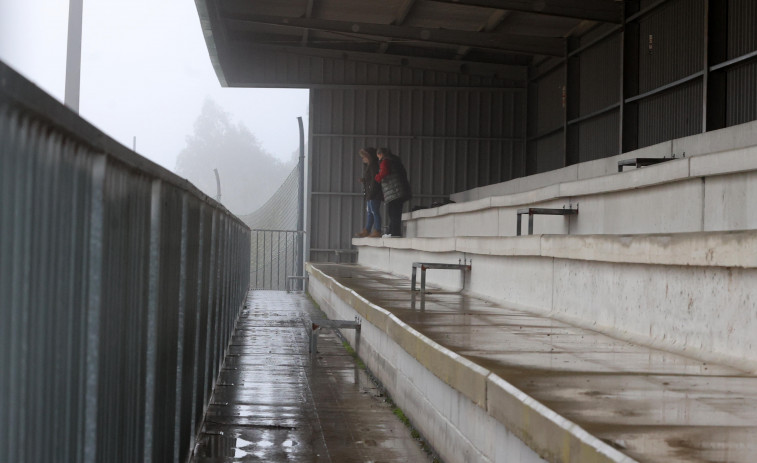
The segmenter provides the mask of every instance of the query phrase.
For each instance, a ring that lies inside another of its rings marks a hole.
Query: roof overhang
[[[565,57],[568,38],[579,36],[602,23],[621,23],[623,4],[615,0],[386,0],[379,2],[368,0],[195,0],[212,64],[222,85],[229,86],[314,88],[318,86],[349,85],[426,85],[410,75],[428,71],[463,76],[465,81],[485,82],[493,86],[521,86],[525,84],[528,66],[556,57]],[[395,74],[393,78],[372,77],[370,72]],[[354,75],[334,75],[346,66]]]

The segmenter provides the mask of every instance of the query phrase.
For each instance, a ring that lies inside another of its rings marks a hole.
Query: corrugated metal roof
[[[329,60],[372,62],[386,64],[386,56],[400,59],[399,65],[423,70],[448,71],[451,65],[460,73],[493,75],[492,67],[526,66],[540,62],[547,56],[564,56],[566,38],[578,35],[603,22],[620,23],[623,4],[614,0],[543,0],[530,2],[519,0],[316,0],[196,0],[211,55],[222,83],[237,85],[272,84],[256,75],[241,75],[236,61],[247,56],[251,59],[259,58],[261,48],[269,54],[309,56]],[[335,51],[345,53],[337,56],[327,54]],[[300,85],[312,84],[305,77]]]

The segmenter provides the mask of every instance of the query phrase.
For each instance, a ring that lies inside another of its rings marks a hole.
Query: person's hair
[[[360,148],[359,153],[360,155],[366,157],[376,156],[376,148],[370,147]]]
[[[360,149],[359,154],[363,157],[368,159],[368,165],[370,166],[378,164],[378,160],[375,148],[371,147],[368,147]]]
[[[390,149],[386,147],[380,147],[382,148],[378,148],[378,153],[380,153],[387,157],[391,157],[394,156]]]

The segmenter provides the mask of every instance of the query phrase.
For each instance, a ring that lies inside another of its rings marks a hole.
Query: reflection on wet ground
[[[192,461],[200,463],[242,461],[281,462],[412,462],[429,460],[409,431],[393,414],[391,408],[364,370],[358,368],[335,334],[325,329],[319,336],[317,357],[312,361],[308,351],[307,329],[310,317],[323,317],[303,294],[268,291],[252,291],[247,309],[241,314],[199,437]]]
[[[377,305],[391,312],[417,330],[442,345],[489,369],[550,408],[631,457],[643,462],[757,462],[757,376],[731,367],[706,363],[679,355],[633,344],[525,311],[509,309],[466,295],[431,291],[425,298],[411,296],[409,282],[382,272],[353,265],[317,264],[317,268]]]

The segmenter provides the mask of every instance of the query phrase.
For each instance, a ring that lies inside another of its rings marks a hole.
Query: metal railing
[[[288,284],[288,277],[303,277],[302,250],[304,232],[293,230],[275,230],[253,229],[251,237],[252,245],[252,259],[251,284],[254,289],[277,290],[301,289],[305,286],[301,278]]]
[[[238,314],[245,301],[249,283],[250,231],[242,222],[189,183],[119,145],[0,62],[0,370],[0,460],[18,462],[186,462],[199,429]]]

